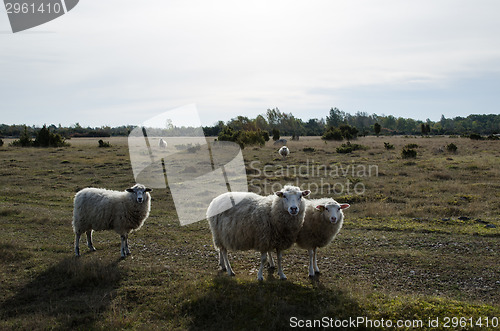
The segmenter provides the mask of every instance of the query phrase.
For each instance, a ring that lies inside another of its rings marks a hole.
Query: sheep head
[[[153,190],[150,188],[148,188],[141,184],[137,184],[132,187],[125,190],[128,192],[136,195],[136,200],[138,203],[142,203],[144,200],[144,196],[147,192],[151,192]]]
[[[308,190],[301,191],[300,188],[292,186],[286,186],[280,191],[274,193],[281,198],[283,205],[284,209],[288,211],[289,214],[293,216],[298,215],[300,211],[300,207],[303,207],[302,198],[308,196],[311,192]]]
[[[316,206],[315,208],[319,211],[323,213],[323,217],[327,220],[328,220],[332,223],[335,224],[340,220],[343,215],[342,210],[345,209],[349,208],[351,206],[348,204],[340,204],[333,200],[330,202]]]

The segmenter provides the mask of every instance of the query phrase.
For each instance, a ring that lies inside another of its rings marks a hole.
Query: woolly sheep
[[[87,188],[83,189],[76,194],[74,199],[73,228],[75,235],[75,255],[80,256],[79,247],[80,236],[85,232],[87,236],[87,245],[91,251],[95,251],[92,241],[92,231],[113,230],[121,236],[121,256],[124,257],[130,254],[128,243],[128,236],[131,231],[140,229],[150,212],[151,198],[148,192],[153,191],[141,184],[137,184],[123,192],[94,188]]]
[[[167,142],[162,138],[160,138],[159,143],[159,147],[163,149],[167,148]]]
[[[257,280],[263,280],[263,269],[267,259],[267,252],[273,250],[277,251],[278,273],[281,279],[287,279],[282,269],[282,251],[292,246],[303,223],[305,208],[305,196],[309,195],[310,191],[302,191],[297,187],[287,185],[273,195],[261,196],[254,193],[241,192],[225,193],[215,198],[208,207],[207,214],[213,238],[214,246],[219,249],[219,264],[222,270],[226,270],[232,277],[234,273],[228,259],[227,250],[248,250],[253,249],[261,253],[261,262]],[[233,204],[232,208],[225,210],[224,206],[230,199]],[[271,257],[270,262],[272,267],[274,263]]]
[[[350,204],[341,204],[330,198],[322,198],[324,199],[307,200],[304,221],[303,225],[297,237],[296,242],[300,248],[308,249],[309,257],[309,277],[314,277],[315,273],[319,273],[319,269],[317,263],[317,248],[326,246],[331,242],[340,230],[342,226],[344,217],[342,210],[350,207]]]
[[[282,146],[279,150],[278,152],[282,157],[284,160],[290,153],[290,151],[288,147],[286,146]]]

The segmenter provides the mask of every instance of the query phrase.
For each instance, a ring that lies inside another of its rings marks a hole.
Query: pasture
[[[169,189],[155,189],[152,193],[152,210],[143,228],[128,237],[132,256],[120,260],[120,237],[114,232],[94,232],[96,252],[90,253],[82,240],[80,258],[73,257],[72,198],[78,190],[90,186],[122,190],[134,184],[126,138],[108,138],[112,147],[99,149],[97,139],[84,138],[68,140],[71,146],[63,148],[20,148],[8,146],[9,140],[0,149],[0,329],[160,329],[227,330],[288,329],[292,322],[328,319],[342,321],[360,317],[376,321],[385,320],[422,321],[423,329],[430,329],[429,321],[438,319],[442,329],[447,318],[466,318],[466,329],[489,326],[500,318],[500,142],[448,137],[363,137],[351,142],[365,147],[351,153],[337,153],[340,142],[325,142],[316,137],[301,137],[300,141],[288,141],[291,155],[283,160],[271,142],[262,147],[247,146],[243,151],[250,191],[268,195],[288,183],[311,189],[313,198],[329,196],[352,205],[345,212],[344,227],[332,244],[319,250],[318,259],[321,275],[312,280],[307,277],[308,254],[295,246],[284,252],[284,270],[289,280],[281,282],[275,273],[264,274],[264,282],[258,282],[259,252],[229,252],[236,278],[217,270],[218,256],[213,246],[207,221],[180,227]],[[416,144],[417,158],[401,158],[402,147],[409,144]],[[458,147],[456,152],[447,151],[446,146],[452,142]],[[376,325],[358,324],[357,329],[370,329]],[[394,149],[384,149],[384,142],[392,144]]]

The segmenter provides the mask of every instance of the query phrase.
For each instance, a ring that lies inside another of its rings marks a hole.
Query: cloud
[[[359,105],[365,112],[381,112],[371,104],[358,102],[357,94],[371,89],[387,97],[412,99],[411,90],[421,98],[427,97],[422,91],[442,91],[477,77],[500,71],[500,45],[498,41],[500,3],[493,1],[481,2],[481,6],[467,1],[355,1],[312,1],[308,2],[258,1],[243,4],[232,1],[157,1],[140,4],[112,0],[104,2],[84,2],[66,15],[36,29],[55,32],[47,34],[0,34],[0,73],[0,98],[13,112],[3,119],[12,122],[31,122],[35,117],[42,122],[57,122],[61,117],[70,118],[68,112],[80,117],[66,125],[77,121],[94,125],[104,122],[113,125],[141,122],[141,110],[152,112],[163,106],[163,110],[197,102],[204,125],[241,114],[253,117],[274,106],[303,118],[323,117],[336,102]],[[94,111],[100,114],[100,118],[87,118],[85,114]],[[401,107],[384,111],[397,114]],[[4,18],[0,14],[0,28],[5,25]]]

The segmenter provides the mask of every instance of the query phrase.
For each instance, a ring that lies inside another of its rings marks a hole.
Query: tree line
[[[466,117],[447,118],[443,115],[439,121],[423,121],[400,117],[371,114],[364,112],[348,113],[332,107],[325,118],[313,118],[306,121],[296,117],[292,114],[283,112],[276,108],[266,110],[266,114],[261,114],[254,118],[243,116],[238,116],[226,122],[220,120],[212,126],[203,127],[203,133],[208,136],[217,136],[221,133],[230,134],[229,128],[233,131],[256,132],[261,131],[274,136],[277,131],[282,136],[322,136],[329,132],[335,134],[334,129],[349,126],[356,129],[358,135],[413,135],[418,134],[431,135],[462,135],[471,134],[488,135],[500,133],[500,115],[495,114],[485,115],[470,115]],[[74,137],[97,137],[126,136],[136,127],[131,125],[115,127],[104,126],[98,127],[83,127],[78,123],[69,127],[57,126],[53,124],[45,126],[49,132],[60,135],[66,139]],[[19,137],[23,134],[34,137],[41,128],[33,126],[0,124],[0,137]],[[154,129],[148,131],[149,135],[180,136],[192,132],[199,135],[199,128],[184,128],[172,127],[164,130]]]

